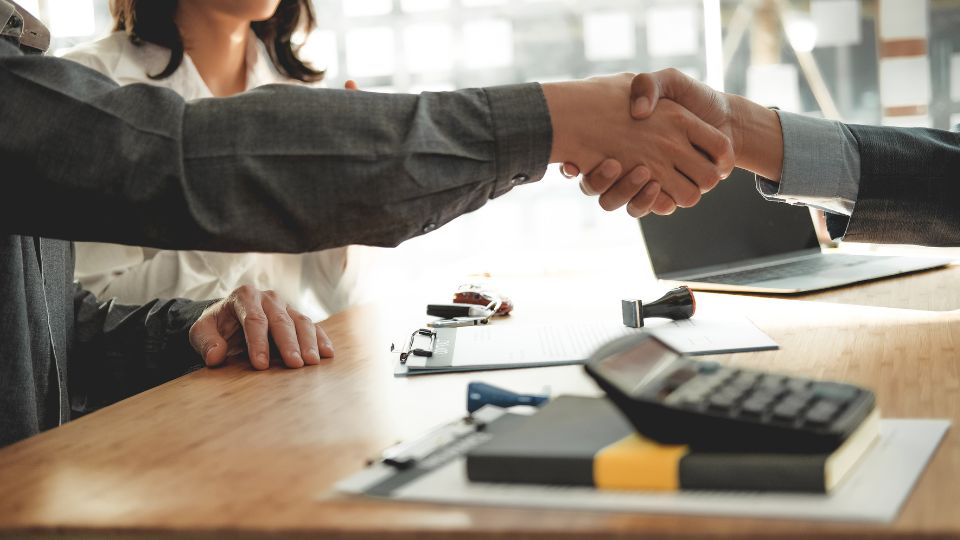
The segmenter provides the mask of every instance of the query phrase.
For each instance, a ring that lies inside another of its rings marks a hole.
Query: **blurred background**
[[[328,70],[326,87],[340,87],[348,77],[368,91],[413,93],[531,81],[544,82],[626,71],[650,71],[672,66],[721,89],[787,110],[858,123],[923,126],[945,129],[960,123],[960,0],[701,0],[314,0],[320,29],[302,37],[304,57]],[[530,275],[618,269],[648,280],[651,274],[636,222],[623,212],[607,213],[552,169],[541,183],[524,186],[429,235],[407,242],[395,250],[373,250],[380,273],[369,281],[383,287],[411,288],[472,275]],[[17,0],[48,23],[54,35],[54,51],[109,33],[111,23],[107,0]]]

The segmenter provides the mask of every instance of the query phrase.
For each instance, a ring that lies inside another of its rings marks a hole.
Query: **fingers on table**
[[[228,354],[228,344],[220,332],[216,314],[221,309],[217,306],[204,312],[191,328],[189,332],[189,340],[192,346],[203,358],[205,365],[212,367],[219,365],[225,360]]]
[[[323,331],[309,317],[290,307],[273,291],[260,291],[250,286],[242,286],[234,292],[229,301],[243,330],[243,336],[251,364],[255,369],[262,370],[268,369],[270,364],[270,339],[274,343],[284,365],[290,368],[299,368],[305,365],[316,365],[325,357],[333,357],[332,343]],[[225,350],[228,344],[224,343]]]
[[[288,307],[287,312],[294,324],[301,354],[304,363],[308,365],[315,365],[319,363],[321,359],[321,354],[316,330],[312,319],[292,308]],[[289,366],[292,367],[300,367],[298,366]]]
[[[334,355],[334,350],[332,340],[327,335],[320,325],[314,325],[314,330],[317,340],[321,357],[326,358],[332,358]]]
[[[247,345],[247,351],[251,364],[255,369],[264,370],[269,368],[269,326],[268,319],[262,304],[262,292],[250,286],[242,286],[235,291],[232,304],[237,318],[242,326],[245,340]]]
[[[301,344],[298,338],[297,326],[288,311],[288,306],[274,291],[266,291],[262,293],[263,310],[269,324],[269,332],[284,364],[291,368],[298,368],[304,366],[304,358],[301,352]]]

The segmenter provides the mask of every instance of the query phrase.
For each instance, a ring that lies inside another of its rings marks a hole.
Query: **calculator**
[[[700,361],[681,355],[652,335],[644,333],[615,340],[599,349],[585,365],[586,373],[597,382],[614,404],[633,425],[639,434],[664,444],[682,444],[701,451],[768,453],[832,453],[851,435],[875,407],[875,396],[871,391],[849,384],[788,376],[762,371],[732,368],[710,361]]]

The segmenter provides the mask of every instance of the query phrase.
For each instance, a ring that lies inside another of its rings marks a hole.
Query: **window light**
[[[346,61],[347,75],[351,77],[380,76],[393,74],[395,68],[394,33],[390,27],[371,27],[351,30],[346,34]]]
[[[81,37],[92,36],[95,32],[95,23],[94,8],[92,0],[49,0],[48,9],[50,17],[50,29],[52,34],[58,38],[69,37]]]
[[[466,22],[463,27],[463,51],[464,65],[470,69],[476,69],[506,67],[513,64],[513,37],[512,26],[509,21],[493,19]]]
[[[406,65],[411,72],[420,73],[442,71],[449,71],[453,64],[453,33],[451,28],[448,24],[440,23],[422,23],[406,26],[403,34]]]
[[[343,0],[342,7],[344,15],[351,17],[373,16],[386,15],[391,13],[393,9],[393,0]]]
[[[591,13],[584,16],[583,23],[585,56],[588,60],[595,61],[633,58],[636,53],[636,41],[634,19],[626,12],[608,12],[606,13]]]

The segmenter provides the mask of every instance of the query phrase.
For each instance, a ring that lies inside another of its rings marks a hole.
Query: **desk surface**
[[[0,451],[0,532],[20,537],[68,531],[79,535],[184,533],[192,535],[243,532],[250,536],[295,535],[394,538],[542,538],[709,537],[753,538],[863,535],[882,537],[960,536],[960,512],[956,512],[960,478],[960,439],[951,428],[897,521],[889,527],[683,516],[458,507],[348,499],[332,493],[333,483],[359,470],[385,447],[463,413],[466,382],[478,379],[520,390],[538,390],[548,384],[554,394],[598,392],[577,366],[394,379],[386,356],[387,344],[420,316],[364,306],[335,316],[325,326],[337,346],[337,358],[322,365],[295,371],[278,368],[257,374],[241,365],[197,372]],[[886,417],[937,417],[960,421],[960,312],[939,312],[739,296],[699,295],[701,309],[742,310],[782,345],[779,351],[718,357],[727,363],[851,381],[874,389]],[[519,307],[515,320],[529,320],[560,311],[533,299],[549,297],[542,282],[514,294]],[[942,286],[959,282],[954,270],[924,274]],[[617,296],[597,294],[593,306],[618,306]]]
[[[932,311],[951,311],[960,310],[960,287],[955,286],[960,280],[960,265],[956,264],[944,268],[910,274],[894,279],[884,279],[866,283],[853,287],[844,287],[797,296],[796,299],[868,306],[886,307]]]

